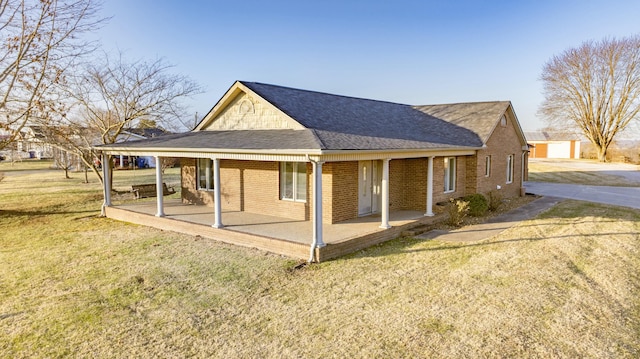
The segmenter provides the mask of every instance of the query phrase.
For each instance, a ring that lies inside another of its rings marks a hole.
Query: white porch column
[[[313,166],[313,186],[314,198],[313,202],[314,208],[314,241],[317,247],[323,247],[326,245],[323,241],[323,219],[322,196],[322,168],[323,162],[312,162]]]
[[[125,156],[121,155],[119,156],[120,166],[120,167],[124,167],[124,157]]]
[[[433,161],[434,157],[428,157],[427,178],[427,184],[426,205],[426,209],[425,216],[434,216],[433,209]]]
[[[311,249],[310,262],[314,262],[315,252],[315,248],[318,248],[326,246],[323,240],[323,231],[322,188],[322,166],[323,162],[312,162],[313,174],[313,180],[312,184],[313,192],[313,239]]]
[[[156,167],[156,180],[157,202],[157,210],[156,217],[165,217],[163,202],[163,197],[164,193],[163,188],[163,178],[161,162],[161,157],[155,155]]]
[[[390,159],[383,159],[383,168],[381,185],[382,187],[381,200],[382,204],[381,213],[381,223],[380,228],[386,229],[391,228],[389,221],[389,165]]]
[[[216,158],[213,160],[214,190],[215,222],[211,227],[218,228],[223,228],[222,220],[221,205],[221,200],[220,167],[220,159]]]
[[[105,207],[108,207],[112,205],[111,200],[111,170],[109,160],[109,156],[105,153],[103,153],[101,159],[102,163],[103,181],[104,200],[103,205],[101,211],[101,215],[104,216],[106,215],[105,211]]]

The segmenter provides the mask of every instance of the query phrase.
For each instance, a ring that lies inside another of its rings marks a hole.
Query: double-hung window
[[[213,160],[206,158],[199,158],[197,161],[196,171],[197,173],[197,186],[198,190],[214,190],[213,167]]]
[[[280,173],[281,199],[302,202],[306,202],[307,186],[307,180],[306,163],[302,162],[282,162],[281,164]]]
[[[456,174],[456,157],[444,157],[444,192],[455,192]]]
[[[491,171],[491,156],[486,156],[485,159],[485,177],[490,177]]]
[[[514,170],[514,155],[508,155],[507,158],[506,178],[506,183],[508,184],[513,182]]]

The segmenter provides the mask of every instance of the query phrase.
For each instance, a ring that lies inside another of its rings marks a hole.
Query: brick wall
[[[487,148],[478,152],[478,156],[456,156],[456,188],[454,192],[444,193],[444,157],[435,157],[433,162],[433,203],[446,202],[451,198],[459,197],[478,191],[485,194],[500,184],[504,198],[520,195],[521,155],[520,146],[513,127],[509,126],[497,128],[489,142]],[[310,220],[312,215],[312,165],[307,163],[307,194],[306,203],[280,200],[279,162],[221,160],[221,203],[223,210],[242,211],[267,214],[301,220]],[[323,164],[323,222],[334,223],[358,217],[358,161],[330,162]],[[391,160],[389,164],[389,200],[390,210],[426,210],[427,167],[429,162],[427,158]],[[196,189],[195,159],[181,159],[183,202],[213,206],[213,191],[202,191]],[[514,182],[506,185],[506,158],[507,154],[514,154]],[[485,156],[492,156],[490,177],[484,177]]]
[[[307,203],[280,200],[279,171],[279,162],[272,162],[221,160],[220,167],[221,193],[222,207],[223,211],[243,211],[255,213],[267,214],[301,220],[308,220],[310,216],[309,204],[311,192],[311,165],[307,163]],[[182,201],[186,203],[213,206],[214,200],[213,191],[196,190],[196,171],[195,167],[196,161],[192,159],[182,159],[181,163],[182,169]]]
[[[417,210],[424,211],[426,207],[427,169],[427,158],[418,158],[416,159],[403,159],[391,160],[389,166],[389,179],[390,210]]]
[[[181,190],[182,202],[189,204],[204,204],[212,207],[214,202],[214,197],[213,192],[207,191],[198,191],[196,185],[196,159],[188,158],[183,158],[180,160],[181,172]]]
[[[351,161],[349,162],[331,162],[323,164],[323,221],[327,223],[334,223],[350,219],[357,218],[358,214],[358,161]]]
[[[426,211],[427,176],[428,158],[417,158],[415,159],[399,159],[390,161],[390,210],[413,210]],[[447,201],[451,198],[461,197],[468,193],[466,186],[465,176],[469,172],[467,168],[469,159],[469,156],[458,156],[456,159],[456,184],[454,192],[444,193],[444,157],[435,157],[433,161],[433,203]]]
[[[523,160],[522,155],[522,147],[514,127],[514,121],[510,113],[507,113],[507,122],[506,126],[497,125],[493,133],[487,142],[486,148],[478,151],[476,165],[470,164],[469,171],[473,171],[473,167],[475,167],[477,192],[485,194],[492,190],[496,190],[498,185],[501,187],[500,192],[504,198],[520,196],[521,192],[522,164]],[[506,183],[507,166],[507,155],[513,155],[514,159],[513,174],[513,181],[509,184]],[[491,155],[491,169],[489,178],[485,176],[485,158]],[[467,184],[470,187],[474,186]]]
[[[451,198],[461,197],[467,194],[465,182],[466,184],[467,167],[466,169],[467,156],[456,156],[456,176],[455,191],[444,193],[444,157],[435,157],[433,161],[433,168],[434,172],[433,179],[433,203],[434,205],[440,202],[446,202]]]

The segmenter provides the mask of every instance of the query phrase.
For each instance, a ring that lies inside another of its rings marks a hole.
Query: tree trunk
[[[598,156],[598,160],[601,162],[607,162],[606,156],[607,154],[607,148],[603,146],[596,146],[597,148]]]

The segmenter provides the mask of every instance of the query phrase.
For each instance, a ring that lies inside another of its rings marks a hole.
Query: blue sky
[[[540,72],[545,62],[555,55],[586,40],[626,36],[640,33],[640,1],[561,1],[410,1],[400,0],[378,1],[343,0],[305,1],[217,1],[107,0],[102,14],[114,17],[97,34],[106,52],[122,50],[129,60],[162,58],[176,65],[175,71],[189,76],[203,86],[205,92],[188,103],[201,116],[208,112],[235,80],[255,81],[311,90],[415,105],[474,101],[511,100],[524,130],[536,129],[544,125],[535,113],[543,99]]]

